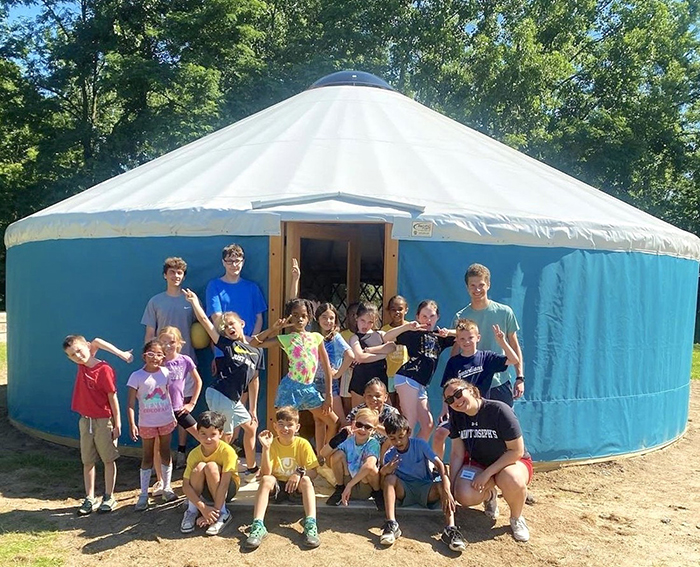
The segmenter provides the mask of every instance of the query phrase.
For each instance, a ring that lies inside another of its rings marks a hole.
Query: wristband
[[[517,376],[516,379],[516,381],[519,380],[523,382],[525,381],[524,376]]]
[[[343,429],[337,434],[329,441],[329,445],[332,449],[336,449],[342,442],[346,440],[349,434],[347,430]]]
[[[298,467],[295,469],[295,473],[299,475],[301,481],[301,479],[305,474],[306,473],[306,469],[303,467]]]

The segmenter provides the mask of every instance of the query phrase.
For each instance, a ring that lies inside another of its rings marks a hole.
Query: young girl
[[[136,441],[140,435],[143,443],[143,452],[140,473],[140,485],[141,493],[134,508],[139,512],[148,509],[148,491],[152,465],[155,439],[159,438],[160,445],[161,469],[163,481],[163,501],[168,502],[178,499],[171,487],[172,466],[170,452],[171,433],[177,425],[168,391],[169,371],[161,366],[165,355],[163,349],[157,339],[152,339],[144,345],[142,357],[145,363],[143,368],[131,374],[127,383],[128,389],[128,418],[132,440]],[[139,403],[139,427],[135,421],[135,406],[137,398]]]
[[[408,353],[405,346],[397,344],[395,350],[387,355],[387,366],[388,388],[389,398],[393,407],[397,407],[397,398],[394,381],[395,376],[400,367],[408,361]],[[388,300],[386,310],[389,316],[389,322],[380,329],[385,332],[405,324],[405,316],[408,311],[408,304],[404,297],[400,295],[395,295]]]
[[[346,329],[340,332],[342,338],[349,344],[350,337],[357,332],[357,309],[359,306],[359,302],[354,302],[348,305],[346,312]],[[341,377],[340,382],[340,395],[345,415],[352,409],[352,401],[349,386],[352,376],[353,369],[352,365]]]
[[[408,322],[387,332],[384,336],[385,341],[395,340],[407,348],[409,359],[399,370],[395,376],[395,385],[400,402],[401,410],[408,421],[412,431],[416,424],[420,424],[419,437],[427,441],[432,431],[433,422],[428,403],[427,387],[436,369],[440,353],[454,344],[454,330],[449,331],[435,327],[439,316],[439,308],[434,300],[426,300],[419,303],[416,314],[418,321]]]
[[[181,429],[191,434],[198,439],[195,419],[190,415],[196,404],[201,391],[202,381],[194,363],[190,357],[179,353],[185,343],[179,329],[173,326],[167,326],[162,328],[157,338],[164,350],[165,354],[163,366],[170,371],[168,388],[176,419]],[[153,463],[159,480],[154,484],[152,493],[153,497],[162,495],[164,487],[160,470],[160,450],[158,437],[154,445],[154,456]],[[175,468],[183,468],[186,460],[185,454],[186,443],[178,438],[178,449],[174,461]],[[192,392],[192,396],[185,397],[185,392],[188,388]]]
[[[341,423],[344,419],[344,413],[340,396],[340,378],[345,371],[349,369],[354,360],[354,356],[350,347],[338,331],[338,314],[334,306],[329,303],[323,303],[316,309],[315,317],[324,340],[323,344],[329,358],[330,365],[334,373],[332,380],[332,392],[333,396],[332,408]],[[315,419],[315,428],[316,438],[319,447],[323,447],[328,439],[325,434],[325,424],[319,419]],[[318,391],[323,394],[325,390],[325,375],[320,364],[316,370],[315,385]]]
[[[353,408],[361,402],[367,382],[373,378],[378,378],[388,387],[386,355],[395,349],[395,344],[388,342],[384,345],[383,332],[374,330],[378,315],[378,309],[374,304],[367,302],[361,302],[357,310],[357,332],[350,337],[349,344],[353,351],[356,362],[349,387],[352,397]]]
[[[281,345],[289,360],[288,373],[279,383],[274,404],[276,408],[290,406],[298,411],[309,410],[315,419],[319,420],[334,433],[338,418],[332,409],[332,389],[331,382],[334,374],[330,364],[327,352],[324,348],[318,348],[323,341],[322,334],[305,331],[312,312],[309,302],[303,299],[295,298],[285,305],[285,319],[281,319],[268,329],[252,337],[252,344],[264,348]],[[322,366],[325,378],[325,400],[313,384],[318,365]],[[280,330],[291,326],[292,332],[285,335],[279,335]],[[316,438],[317,451],[321,448]]]
[[[254,479],[259,470],[255,455],[255,437],[258,423],[257,414],[257,405],[259,385],[258,373],[262,364],[262,352],[245,342],[244,321],[234,312],[224,312],[221,317],[221,328],[219,333],[206,315],[195,293],[186,288],[183,293],[192,306],[196,317],[219,350],[224,354],[220,361],[218,378],[205,391],[207,405],[211,411],[222,413],[227,418],[222,436],[225,442],[230,443],[235,428],[239,426],[243,429],[243,443],[247,468],[244,474],[248,480]],[[249,410],[241,403],[241,397],[247,390]]]

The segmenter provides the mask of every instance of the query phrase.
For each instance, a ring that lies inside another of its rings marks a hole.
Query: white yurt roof
[[[647,252],[700,260],[700,239],[442,115],[394,91],[369,86],[337,85],[307,90],[258,113],[12,224],[4,234],[7,248],[27,242],[60,239],[158,236],[279,235],[282,221],[347,222],[370,221],[393,223],[393,238],[462,241],[476,243]]]

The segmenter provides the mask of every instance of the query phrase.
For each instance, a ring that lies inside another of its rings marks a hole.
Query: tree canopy
[[[698,149],[700,73],[698,0],[80,0],[8,0],[0,4],[0,229],[16,220],[297,93],[331,71],[356,68],[377,74],[403,93],[424,104],[686,230],[700,235],[700,153]],[[0,277],[0,309],[4,306],[4,247]],[[28,16],[16,17],[18,7],[31,8]]]

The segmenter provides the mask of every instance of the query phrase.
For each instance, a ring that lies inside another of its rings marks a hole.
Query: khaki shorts
[[[361,481],[354,485],[351,490],[351,500],[367,500],[371,497],[372,493],[372,488],[370,484]],[[346,485],[350,482],[351,478],[349,475],[344,475],[344,484]]]
[[[114,462],[119,456],[117,448],[117,440],[112,440],[112,436],[113,427],[111,418],[93,418],[81,417],[79,421],[80,442],[81,460],[84,465],[92,465],[96,463],[98,458],[104,463]]]

